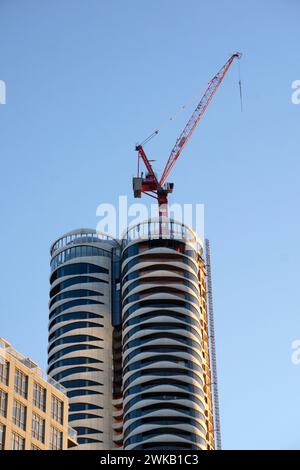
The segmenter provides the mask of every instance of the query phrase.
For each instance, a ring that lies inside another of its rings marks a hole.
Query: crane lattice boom
[[[209,83],[208,87],[189,120],[176,142],[171,152],[166,164],[160,180],[158,180],[154,172],[151,164],[144,150],[142,145],[137,145],[136,150],[138,153],[138,162],[142,159],[147,171],[146,178],[139,174],[139,163],[138,166],[138,176],[133,178],[134,197],[140,197],[144,193],[157,199],[159,207],[159,215],[167,216],[167,212],[168,194],[173,191],[173,183],[165,183],[169,174],[191,136],[205,112],[208,106],[234,60],[242,58],[240,53],[234,53]],[[151,137],[159,132],[156,130]]]
[[[180,154],[190,138],[192,134],[206,110],[209,104],[225,76],[232,63],[236,58],[240,59],[241,55],[240,53],[234,53],[228,60],[226,63],[212,79],[209,83],[209,85],[200,101],[182,132],[176,142],[171,152],[163,173],[160,181],[160,185],[163,185]]]

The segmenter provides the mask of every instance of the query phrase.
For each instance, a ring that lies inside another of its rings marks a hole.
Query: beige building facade
[[[76,446],[76,432],[68,424],[68,410],[69,402],[63,387],[44,374],[35,362],[19,353],[5,340],[0,337],[0,450],[64,450]]]

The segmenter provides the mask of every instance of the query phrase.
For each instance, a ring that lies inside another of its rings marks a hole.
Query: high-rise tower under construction
[[[122,241],[99,238],[93,230],[78,230],[64,236],[52,245],[49,340],[49,374],[69,389],[71,425],[78,431],[79,448],[100,449],[124,448],[128,450],[147,449],[214,449],[214,428],[209,345],[209,333],[206,303],[206,271],[202,244],[190,228],[174,221],[149,220],[128,229]]]

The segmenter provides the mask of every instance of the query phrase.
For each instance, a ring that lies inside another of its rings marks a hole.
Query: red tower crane
[[[214,77],[211,79],[205,92],[175,144],[171,152],[160,180],[158,180],[150,162],[141,144],[135,146],[138,153],[138,172],[137,176],[133,178],[133,188],[135,197],[140,198],[142,193],[157,199],[159,207],[159,216],[168,216],[168,196],[173,190],[174,184],[165,182],[183,149],[189,140],[192,134],[206,110],[215,93],[222,82],[227,72],[235,59],[241,59],[241,53],[237,52],[232,55]],[[147,172],[145,178],[140,172],[140,160],[141,158],[146,168]],[[153,135],[158,134],[156,130]]]

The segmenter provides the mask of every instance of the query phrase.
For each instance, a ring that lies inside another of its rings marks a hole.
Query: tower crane
[[[138,172],[137,176],[133,178],[133,189],[135,197],[140,198],[143,193],[157,199],[159,208],[159,217],[167,217],[168,213],[168,196],[173,190],[174,184],[166,182],[166,180],[179,157],[183,149],[189,140],[210,103],[218,88],[222,82],[227,72],[235,59],[240,59],[242,54],[235,51],[223,66],[210,81],[204,94],[194,111],[186,125],[181,133],[172,149],[160,179],[158,179],[141,143],[135,147],[138,154]],[[140,159],[143,162],[146,169],[146,173],[145,178],[140,171]],[[159,131],[155,131],[147,141]]]

